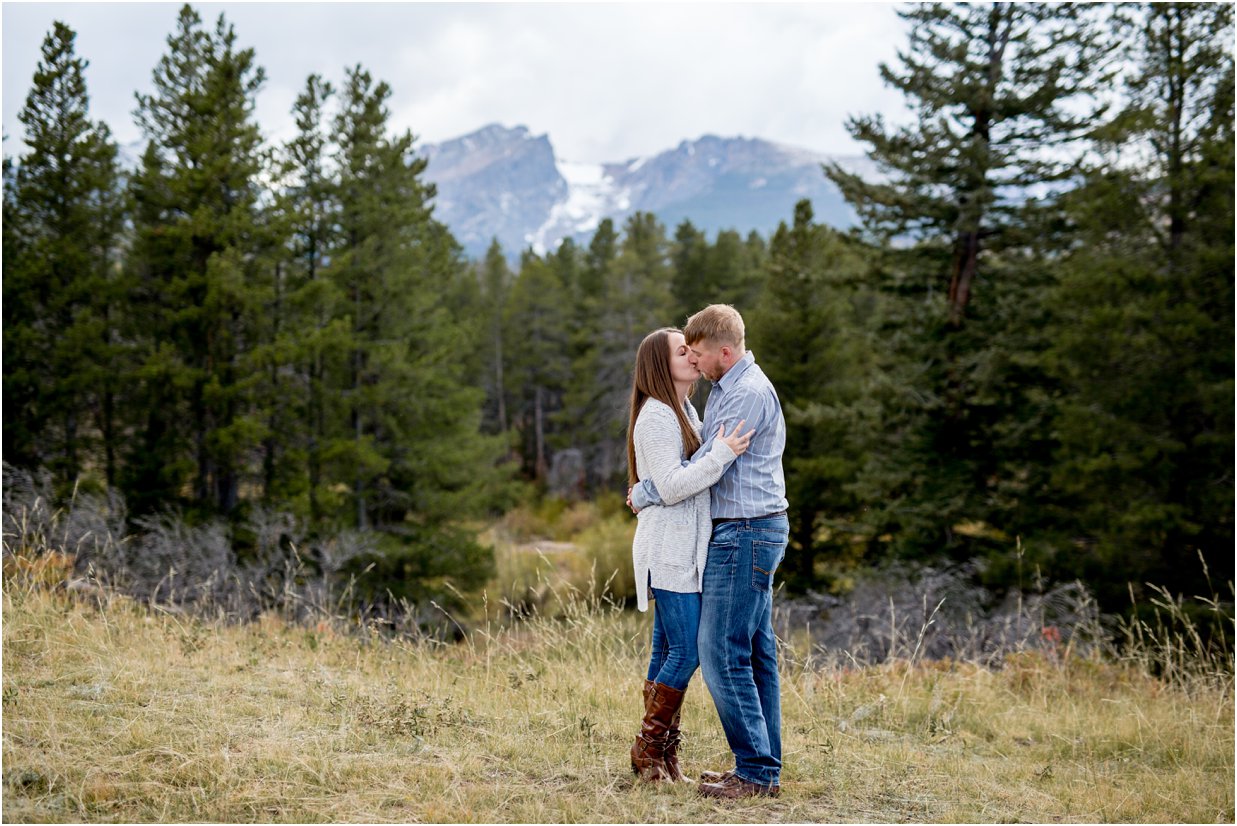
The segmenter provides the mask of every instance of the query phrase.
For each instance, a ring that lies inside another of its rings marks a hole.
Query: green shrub
[[[376,549],[353,558],[342,568],[342,574],[353,577],[355,597],[364,604],[387,606],[400,601],[421,604],[432,600],[449,609],[461,608],[464,603],[462,593],[478,590],[497,573],[493,547],[480,544],[473,536],[450,528],[425,528],[407,528],[399,534],[381,533]]]
[[[617,513],[600,520],[580,533],[577,539],[581,554],[589,562],[588,569],[593,581],[591,590],[599,596],[604,596],[621,603],[634,600],[636,595],[632,551],[632,545],[636,523],[630,513]]]

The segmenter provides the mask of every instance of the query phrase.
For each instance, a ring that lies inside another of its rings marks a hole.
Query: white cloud
[[[267,135],[282,139],[290,133],[289,107],[310,73],[320,73],[340,86],[345,67],[360,63],[394,90],[389,105],[396,129],[411,129],[422,141],[441,141],[495,122],[549,134],[561,156],[580,162],[617,161],[658,151],[703,134],[755,136],[837,154],[861,151],[842,127],[847,114],[897,109],[902,100],[878,81],[877,62],[892,60],[906,36],[892,4],[814,3],[810,4],[684,3],[674,4],[376,3],[206,3],[194,5],[209,25],[222,11],[235,26],[241,46],[253,46],[269,80],[258,98],[257,117]],[[56,18],[78,31],[78,53],[91,62],[87,75],[93,118],[105,120],[124,143],[140,137],[131,117],[135,90],[145,90],[177,17],[178,3],[4,4],[3,9],[4,124],[7,154],[20,153],[18,113],[27,94],[42,39]]]

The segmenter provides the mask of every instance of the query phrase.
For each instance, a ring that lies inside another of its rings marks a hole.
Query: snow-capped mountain
[[[570,187],[560,171],[547,136],[532,136],[526,128],[507,129],[493,124],[471,134],[439,144],[422,146],[421,153],[428,161],[426,177],[437,186],[435,214],[464,246],[471,257],[482,257],[492,238],[497,236],[509,254],[516,255],[531,243],[524,239],[544,222],[551,211],[571,197]]]
[[[586,244],[604,217],[612,218],[620,231],[625,218],[636,211],[654,212],[670,234],[685,218],[713,237],[722,228],[771,235],[780,221],[791,222],[796,201],[810,198],[817,221],[839,227],[853,226],[856,216],[821,170],[821,164],[831,159],[870,178],[876,174],[874,164],[862,156],[838,157],[750,138],[724,138],[708,135],[652,156],[611,163],[583,163],[557,157],[548,135],[533,135],[527,128],[490,125],[470,134],[437,144],[424,144],[416,150],[428,161],[425,177],[436,185],[435,216],[449,227],[470,258],[482,258],[494,237],[498,239],[508,257],[514,260],[527,248],[543,255],[568,237]],[[120,146],[121,164],[128,169],[137,169],[146,142],[140,140]]]
[[[822,154],[750,138],[702,137],[656,155],[617,163],[589,164],[557,158],[547,135],[532,135],[527,128],[491,125],[471,134],[438,144],[423,145],[421,152],[428,159],[426,178],[437,185],[436,216],[448,226],[471,258],[482,257],[494,237],[512,258],[530,247],[539,254],[553,249],[567,236],[586,243],[603,219],[610,216],[620,227],[624,218],[636,211],[654,212],[670,233],[685,219],[710,235],[722,229],[771,233],[780,221],[791,221],[795,202],[810,198],[818,221],[841,227],[853,225],[855,216],[821,170],[820,163],[835,159],[849,168],[871,171],[866,158],[830,158]]]

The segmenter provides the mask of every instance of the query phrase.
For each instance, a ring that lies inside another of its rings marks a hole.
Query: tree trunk
[[[268,436],[263,441],[263,501],[271,502],[276,460],[276,434],[278,427],[278,418],[275,412],[279,409],[278,368],[273,357],[269,366],[269,380],[272,391],[271,407],[268,413]],[[282,273],[281,262],[276,262],[274,276],[275,296],[273,318],[272,341],[277,341],[279,330],[279,321],[282,311]]]
[[[980,244],[978,230],[959,233],[956,240],[951,279],[948,296],[950,326],[961,327],[971,292],[971,288],[977,269]]]
[[[116,486],[115,433],[115,397],[112,391],[112,382],[118,371],[113,367],[105,378],[101,402],[101,428],[103,436],[105,459],[105,474],[109,490]],[[112,360],[111,345],[112,341],[111,306],[109,302],[103,307],[104,329],[104,345],[108,363]]]
[[[318,489],[321,478],[321,465],[319,452],[324,433],[324,426],[320,384],[323,371],[319,340],[315,336],[313,353],[309,367],[308,434],[307,466],[309,485],[309,510],[311,523],[316,522],[320,515],[320,505],[318,499]],[[308,259],[308,280],[312,283],[317,280],[318,237],[315,230],[310,231]],[[319,304],[316,330],[319,334],[327,323]]]
[[[360,392],[361,388],[362,356],[359,342],[362,332],[361,312],[362,305],[359,285],[353,287],[354,306],[354,347],[352,357],[352,386],[353,396],[351,408],[351,420],[358,457],[361,451],[363,428],[360,410]],[[359,464],[354,479],[354,495],[357,512],[357,526],[359,530],[366,530],[368,526],[367,512],[364,491],[364,482]],[[357,246],[355,239],[351,247],[355,250]]]
[[[194,499],[202,504],[210,500],[210,486],[209,481],[213,465],[207,449],[207,417],[204,407],[202,382],[195,382],[191,395],[191,402],[193,413],[195,446],[197,458],[197,473],[194,486]]]
[[[78,475],[77,442],[77,427],[76,400],[70,398],[70,408],[66,411],[64,424],[65,432],[65,477],[67,482],[75,482]]]
[[[976,146],[984,150],[980,155],[982,161],[970,171],[970,177],[959,194],[959,230],[956,236],[948,297],[950,326],[956,328],[962,325],[977,271],[982,228],[985,216],[985,204],[981,195],[988,187],[987,175],[990,170],[987,151],[990,143],[993,113],[992,104],[1003,73],[1003,59],[1012,32],[1013,20],[1018,11],[1011,6],[994,4],[988,17],[988,56],[987,99],[970,112],[973,119],[971,136]]]
[[[543,414],[543,388],[539,385],[535,391],[534,425],[535,431],[535,465],[534,472],[536,481],[543,481],[548,475],[548,465],[545,454],[545,444]]]
[[[505,390],[503,366],[503,352],[501,331],[496,328],[494,337],[495,343],[495,361],[496,383],[497,410],[500,432],[506,433],[508,429],[507,413],[505,403]]]
[[[1169,245],[1170,261],[1176,267],[1186,228],[1183,188],[1184,158],[1183,140],[1186,79],[1183,68],[1186,60],[1187,36],[1183,29],[1183,11],[1179,7],[1170,6],[1168,28],[1165,38],[1169,69],[1167,76],[1169,98],[1170,132],[1167,164],[1169,191]]]
[[[116,484],[115,437],[114,411],[115,403],[113,394],[109,388],[105,390],[102,402],[102,428],[104,440],[105,464],[105,474],[108,488],[113,489]]]
[[[321,477],[321,472],[319,451],[323,428],[321,402],[319,397],[320,367],[320,356],[315,352],[309,378],[310,394],[308,415],[309,419],[309,431],[307,457],[309,488],[308,492],[311,523],[316,521],[320,515],[320,508],[318,498],[318,489]]]

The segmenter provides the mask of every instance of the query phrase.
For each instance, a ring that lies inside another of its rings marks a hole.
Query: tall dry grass
[[[1199,632],[1197,607],[1159,591],[1140,621],[1112,627],[1081,588],[1067,585],[1041,593],[1015,594],[989,610],[963,570],[887,569],[859,579],[849,601],[827,596],[777,601],[784,707],[783,797],[726,806],[697,799],[691,791],[634,784],[626,755],[638,721],[650,617],[629,611],[631,522],[616,503],[548,504],[515,512],[489,530],[499,573],[484,593],[458,611],[430,605],[459,642],[423,633],[421,625],[357,611],[323,574],[353,547],[312,547],[316,565],[304,568],[279,540],[297,528],[272,517],[251,528],[267,555],[241,567],[209,528],[192,532],[172,520],[152,521],[138,540],[123,535],[120,502],[82,497],[53,510],[35,485],[5,480],[3,622],[3,817],[7,821],[726,822],[781,821],[1058,822],[1233,822],[1233,603],[1213,595],[1201,602],[1221,634]],[[690,771],[729,766],[729,753],[704,686],[695,680],[685,710],[685,762]],[[177,555],[199,554],[220,564],[190,577]],[[174,574],[144,558],[162,552]]]
[[[521,622],[505,622],[485,604],[459,644],[392,636],[373,626],[298,623],[272,610],[245,624],[179,614],[104,591],[76,592],[46,585],[57,576],[37,559],[10,554],[3,595],[3,813],[5,821],[546,822],[1102,822],[1233,822],[1234,714],[1231,662],[1166,679],[1146,668],[1163,646],[1144,637],[1144,660],[1049,648],[1009,654],[995,664],[901,656],[861,668],[827,659],[810,639],[783,641],[784,765],[782,798],[726,805],[700,800],[691,791],[633,783],[626,753],[637,726],[649,617],[622,610],[614,601],[560,581],[552,612],[531,609]],[[690,771],[727,766],[729,754],[706,691],[696,679],[684,707],[685,763]],[[914,652],[914,640],[904,639],[897,650]]]

